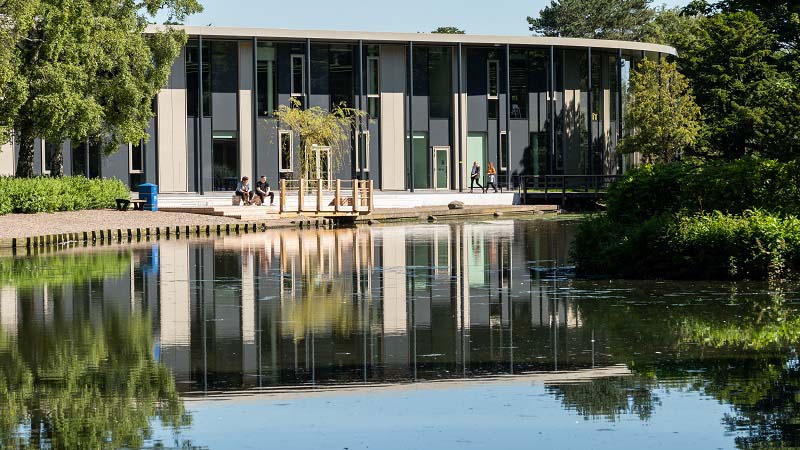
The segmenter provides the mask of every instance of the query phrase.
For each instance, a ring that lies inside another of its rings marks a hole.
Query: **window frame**
[[[128,150],[129,174],[144,174],[144,146],[142,141],[139,142],[139,147],[141,154],[141,166],[139,170],[135,170],[133,167],[133,151],[134,147],[133,143],[128,143]]]
[[[290,97],[305,97],[306,74],[305,71],[305,58],[306,58],[305,54],[298,54],[294,53],[296,54],[291,54],[290,61]],[[300,91],[296,91],[295,80],[295,60],[300,59],[301,78],[301,82]]]
[[[499,151],[500,161],[498,161],[498,170],[502,172],[507,172],[510,155],[508,144],[508,132],[505,130],[501,130],[499,134]]]
[[[368,130],[361,131],[361,136],[363,139],[363,144],[359,148],[356,154],[357,162],[356,160],[357,166],[361,172],[370,172],[370,156],[369,152],[370,148],[370,131]],[[362,152],[364,156],[364,161],[361,161],[361,156]]]
[[[487,99],[492,100],[498,100],[500,92],[500,61],[497,59],[487,59]],[[496,84],[495,95],[491,95],[491,67],[494,63],[497,75],[495,79]]]
[[[51,171],[47,164],[46,155],[47,155],[46,146],[47,144],[45,139],[41,139],[41,171],[42,175],[51,175]]]
[[[278,166],[279,170],[279,173],[294,173],[294,144],[293,139],[294,133],[290,130],[281,129],[278,133],[278,152],[279,162]],[[283,167],[283,136],[288,134],[289,138],[289,168]]]
[[[380,57],[376,56],[367,56],[367,81],[366,86],[367,98],[380,98]],[[376,61],[375,71],[376,69],[375,78],[377,85],[374,93],[370,93],[373,87],[371,82],[372,78],[370,75],[371,62]]]

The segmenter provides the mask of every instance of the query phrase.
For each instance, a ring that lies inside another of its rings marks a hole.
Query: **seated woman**
[[[241,197],[245,205],[250,205],[252,202],[255,194],[252,191],[249,184],[249,177],[245,176],[241,180],[238,184],[236,190],[236,195]]]

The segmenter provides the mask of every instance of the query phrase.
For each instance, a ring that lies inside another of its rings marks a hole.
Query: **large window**
[[[506,171],[508,167],[509,154],[508,143],[508,136],[506,131],[501,131],[500,134],[499,168],[500,171]]]
[[[52,162],[55,154],[60,151],[61,143],[48,141],[43,141],[42,150],[42,175],[51,175]]]
[[[353,47],[348,45],[331,45],[329,52],[329,76],[330,98],[330,111],[337,107],[345,107],[350,108],[354,107],[354,83],[353,60]]]
[[[258,42],[257,55],[257,79],[258,101],[258,112],[259,116],[271,117],[277,108],[277,79],[276,48],[273,43],[267,42]]]
[[[431,187],[430,181],[432,157],[429,147],[428,132],[414,132],[413,139],[413,149],[412,147],[414,161],[413,162],[414,170],[413,185],[415,189],[427,189]]]
[[[512,119],[528,119],[529,98],[528,91],[529,65],[527,51],[515,49],[511,51],[509,64],[510,92],[510,110]]]
[[[367,112],[370,118],[378,118],[380,113],[380,69],[379,46],[371,45],[367,47],[367,61],[366,68],[367,72],[366,81],[367,105]]]
[[[490,99],[498,99],[499,93],[499,61],[494,59],[490,59],[487,63],[487,97]]]
[[[451,83],[452,73],[449,49],[440,47],[434,47],[429,49],[428,68],[429,74],[430,116],[433,118],[450,118],[452,101]]]
[[[215,191],[231,191],[235,190],[239,180],[238,141],[233,134],[214,133],[215,135],[212,141],[212,160],[213,164],[212,173],[212,189]]]
[[[281,130],[279,133],[279,172],[293,172],[293,133],[289,130]]]
[[[293,54],[291,57],[291,96],[296,98],[298,97],[302,98],[305,93],[305,56],[301,54]]]
[[[144,146],[142,141],[140,141],[129,145],[129,184],[131,190],[136,190],[140,184],[144,183]]]

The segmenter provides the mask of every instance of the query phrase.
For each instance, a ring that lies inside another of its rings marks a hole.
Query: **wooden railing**
[[[293,180],[281,179],[280,184],[280,191],[279,210],[281,214],[349,215],[356,214],[370,214],[374,208],[374,189],[372,180],[339,180],[305,179]],[[297,202],[291,202],[294,198]]]

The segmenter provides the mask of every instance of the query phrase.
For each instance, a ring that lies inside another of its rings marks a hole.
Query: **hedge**
[[[787,163],[753,158],[730,161],[697,163],[691,162],[678,162],[656,165],[647,165],[628,172],[626,176],[610,187],[607,200],[609,217],[618,223],[639,223],[665,213],[691,215],[718,211],[729,214],[739,215],[748,210],[757,209],[780,215],[795,215],[800,213],[800,162],[796,161]]]
[[[719,212],[691,216],[679,215],[660,215],[638,224],[621,225],[606,215],[592,217],[580,224],[573,246],[573,252],[578,272],[584,276],[597,275],[630,278],[699,279],[729,280],[748,279],[755,280],[795,278],[800,274],[800,218],[789,216],[784,217],[762,211],[747,211],[739,215],[724,214]]]
[[[111,208],[115,206],[115,198],[128,198],[131,190],[121,181],[113,179],[88,179],[81,176],[60,178],[46,177],[26,178],[0,177],[0,215],[12,213],[32,213]]]

